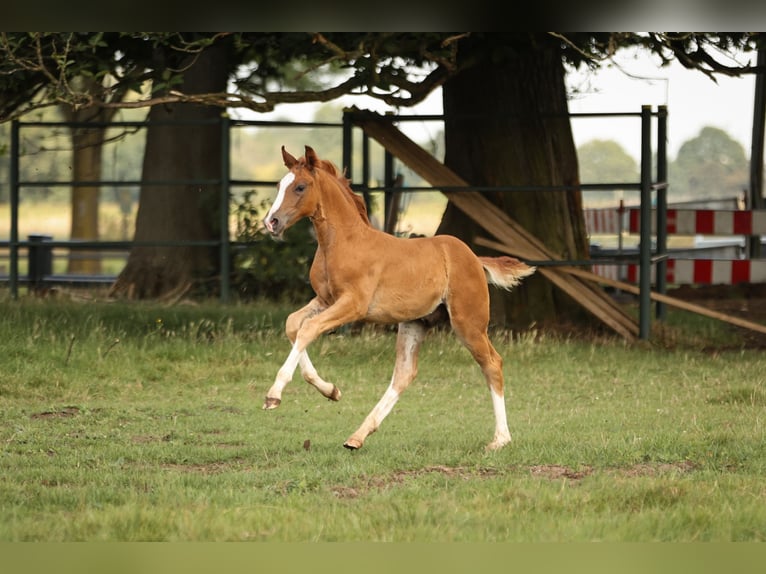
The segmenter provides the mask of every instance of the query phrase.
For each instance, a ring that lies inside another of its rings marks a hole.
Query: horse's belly
[[[367,320],[382,323],[397,323],[409,321],[425,317],[434,311],[442,302],[442,294],[430,289],[419,289],[415,286],[409,289],[405,288],[391,289],[382,288],[378,290],[371,300],[367,313]]]

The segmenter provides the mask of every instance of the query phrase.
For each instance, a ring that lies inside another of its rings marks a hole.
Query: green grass
[[[761,541],[766,540],[765,435],[766,380],[763,353],[737,344],[739,334],[726,325],[675,314],[653,342],[630,345],[609,337],[577,339],[542,333],[495,333],[493,339],[505,360],[508,414],[514,442],[499,452],[483,451],[494,430],[490,400],[478,368],[451,334],[434,331],[422,347],[419,376],[380,428],[358,452],[341,447],[386,389],[393,362],[395,334],[381,329],[346,330],[325,336],[310,348],[320,374],[343,389],[341,402],[328,402],[296,375],[277,411],[261,411],[262,400],[289,348],[281,330],[288,307],[262,304],[165,307],[149,304],[51,302],[25,299],[0,302],[3,370],[0,380],[0,540],[5,541],[501,541]],[[722,351],[710,352],[722,340]]]

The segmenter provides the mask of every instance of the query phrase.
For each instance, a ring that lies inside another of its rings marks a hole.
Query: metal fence
[[[102,252],[115,251],[126,253],[135,247],[200,246],[218,248],[220,256],[220,299],[225,302],[230,298],[230,258],[232,251],[240,245],[230,237],[229,228],[231,190],[235,187],[273,187],[277,181],[240,180],[232,179],[230,169],[232,129],[248,126],[302,128],[324,127],[342,130],[342,162],[354,188],[368,199],[371,192],[383,192],[385,197],[384,224],[386,228],[394,193],[405,192],[434,191],[431,187],[394,187],[394,158],[384,149],[384,186],[369,186],[371,149],[368,135],[362,133],[361,170],[355,170],[353,161],[353,114],[345,113],[341,122],[242,121],[223,116],[214,120],[160,122],[166,125],[202,125],[216,123],[220,125],[222,144],[222,168],[219,177],[211,180],[112,180],[90,181],[55,180],[22,180],[20,176],[20,132],[30,127],[97,127],[147,129],[150,122],[75,123],[69,122],[26,122],[15,120],[11,123],[9,184],[10,188],[10,236],[8,241],[0,241],[0,249],[8,250],[9,274],[0,279],[8,284],[12,297],[17,297],[20,284],[36,287],[54,283],[111,283],[116,277],[105,276],[57,275],[52,274],[52,249],[57,248]],[[56,240],[47,235],[30,236],[23,240],[19,235],[19,205],[23,189],[36,187],[119,186],[180,185],[220,185],[220,237],[205,241],[157,241],[153,242]],[[657,265],[657,291],[665,293],[664,269],[668,235],[664,232],[667,213],[667,106],[660,106],[653,112],[650,106],[643,106],[640,112],[568,114],[571,118],[626,117],[639,119],[641,127],[640,181],[591,184],[585,183],[578,187],[583,191],[631,190],[640,192],[641,225],[639,255],[631,261],[639,264],[640,309],[639,330],[641,338],[648,338],[651,302],[650,297],[652,266]],[[612,259],[599,258],[582,261],[529,261],[536,266],[567,265],[625,265],[626,258]],[[471,190],[509,193],[553,189],[539,186],[472,187]],[[443,116],[390,115],[391,122],[441,121]],[[653,249],[652,243],[652,193],[656,193],[657,238]],[[652,123],[655,118],[657,125],[656,148],[656,174],[652,174]],[[28,272],[25,277],[19,274],[19,256],[25,251],[28,259]],[[665,312],[663,304],[657,303],[657,317],[662,318]]]

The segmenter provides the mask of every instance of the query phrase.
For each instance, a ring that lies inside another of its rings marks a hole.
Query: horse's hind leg
[[[323,380],[319,375],[312,363],[305,348],[298,356],[297,361],[305,381],[315,387],[326,398],[336,401],[341,398],[341,392],[336,386]],[[291,343],[294,344],[298,331],[305,320],[323,311],[325,307],[315,298],[305,306],[289,315],[285,327],[286,334]],[[278,382],[270,389],[263,406],[264,409],[272,409],[278,407],[281,402],[281,392],[287,382],[284,378],[280,381],[278,377]]]
[[[479,321],[477,315],[456,316],[452,315],[451,319],[454,330],[459,338],[468,349],[480,367],[483,373],[490,391],[495,421],[495,429],[493,439],[487,446],[487,450],[496,450],[511,442],[511,435],[508,427],[504,396],[503,363],[502,357],[496,351],[489,340],[485,322]]]
[[[396,348],[396,363],[390,384],[382,397],[357,430],[345,441],[344,446],[349,449],[357,449],[362,447],[367,436],[376,431],[384,419],[390,412],[398,400],[401,393],[405,390],[415,377],[417,373],[417,360],[419,348],[427,330],[425,326],[419,322],[399,323]]]
[[[495,420],[495,430],[493,440],[486,446],[487,450],[496,450],[511,442],[511,435],[508,427],[506,409],[504,395],[503,362],[502,357],[496,352],[485,333],[484,338],[489,351],[489,359],[476,359],[480,364],[490,390]]]

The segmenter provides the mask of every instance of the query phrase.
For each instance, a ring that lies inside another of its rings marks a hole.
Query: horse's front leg
[[[313,386],[325,397],[333,401],[339,401],[342,395],[340,390],[337,386],[322,379],[316,370],[309,357],[308,353],[305,349],[299,357],[299,364],[302,376],[307,383]]]
[[[306,350],[299,356],[299,364],[302,376],[307,383],[313,386],[325,397],[331,400],[338,401],[341,397],[341,392],[336,386],[322,379],[312,363]],[[292,345],[294,344],[300,328],[307,319],[320,313],[328,307],[315,297],[307,305],[295,312],[288,317],[285,325],[285,332]]]
[[[312,363],[306,349],[298,356],[298,363],[304,380],[316,388],[326,398],[337,401],[341,398],[341,392],[336,386],[323,380],[319,375]],[[327,308],[315,297],[306,305],[288,316],[285,326],[285,331],[290,343],[294,345],[299,329],[307,319],[320,313]],[[282,389],[292,378],[292,372],[286,382],[282,381],[282,388],[271,387],[263,409],[272,409],[278,407],[280,403]]]
[[[321,308],[318,303],[312,305],[314,301],[296,313],[293,322],[289,318],[288,336],[293,343],[290,353],[277,374],[275,381],[267,393],[263,407],[265,409],[273,409],[279,406],[283,389],[292,379],[296,368],[300,365],[304,378],[330,400],[338,400],[341,394],[338,388],[320,378],[309,358],[306,349],[310,343],[323,333],[362,317],[364,307],[354,302],[353,298],[339,299],[336,303],[325,309]],[[295,324],[300,325],[293,331]]]
[[[302,352],[293,346],[286,360],[281,367],[278,372],[275,380],[271,387],[268,391],[262,408],[265,410],[276,409],[281,403],[281,399],[282,391],[292,379],[295,370],[299,363]]]
[[[325,397],[333,401],[337,401],[341,399],[342,394],[339,388],[335,385],[322,379],[311,362],[308,354],[305,350],[299,354],[298,361],[301,371],[302,376],[307,383],[313,386]],[[265,410],[277,408],[281,402],[281,392],[293,376],[295,366],[290,367],[287,363],[291,360],[289,356],[288,359],[280,370],[274,383],[268,392],[263,407]],[[283,374],[282,370],[286,368],[288,369]]]
[[[414,379],[417,373],[417,362],[420,345],[427,331],[425,326],[419,322],[399,323],[396,348],[396,363],[390,384],[382,397],[360,426],[344,443],[344,447],[354,450],[362,447],[367,436],[376,431],[384,419],[391,411],[402,393]]]

